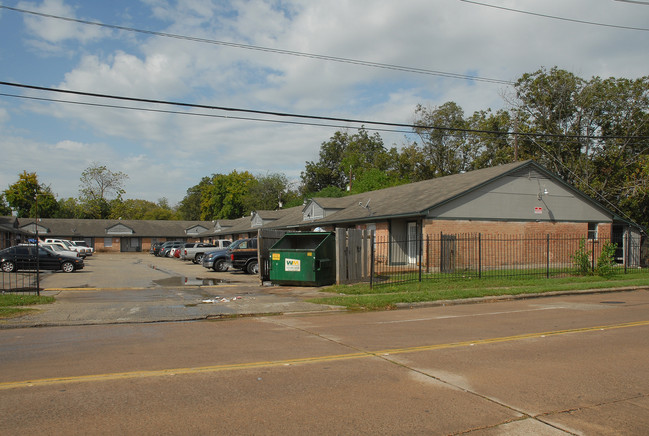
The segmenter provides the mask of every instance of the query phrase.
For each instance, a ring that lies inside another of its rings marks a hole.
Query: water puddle
[[[153,281],[156,285],[165,287],[170,286],[213,286],[223,284],[237,283],[229,280],[210,278],[194,278],[178,276],[173,276],[175,277],[170,277]]]

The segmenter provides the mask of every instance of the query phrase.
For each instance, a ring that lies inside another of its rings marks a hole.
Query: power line
[[[176,106],[188,108],[202,109],[270,116],[281,118],[285,123],[297,123],[292,121],[287,121],[288,118],[308,119],[312,120],[354,124],[365,126],[372,125],[385,127],[443,131],[448,132],[478,134],[494,134],[511,136],[516,135],[520,137],[551,138],[580,139],[649,139],[649,137],[641,136],[608,136],[574,135],[543,133],[519,132],[506,132],[475,129],[457,128],[417,124],[413,124],[366,120],[347,118],[290,113],[239,108],[181,102],[140,98],[105,94],[77,91],[0,81],[0,86],[6,86],[39,91],[106,99],[152,104]],[[250,119],[258,122],[262,119]],[[80,102],[80,104],[93,104]],[[229,116],[223,118],[234,118]]]
[[[614,1],[629,3],[637,4],[642,5],[648,5],[649,7],[649,1],[630,0],[616,0]]]
[[[55,99],[42,97],[28,96],[4,93],[0,93],[0,96],[30,100],[48,102],[60,103],[84,106],[115,109],[121,109],[146,112],[191,116],[226,119],[229,120],[236,120],[249,121],[308,126],[345,129],[350,127],[350,125],[314,123],[285,120],[278,120],[248,117],[235,116],[211,114],[191,112],[166,110],[118,105],[96,103],[84,102],[69,100]],[[411,130],[404,130],[381,128],[364,128],[369,131],[401,133],[411,133]]]
[[[381,63],[348,58],[295,51],[216,40],[134,28],[79,19],[43,13],[35,11],[0,5],[0,9],[5,9],[21,13],[82,24],[102,27],[117,30],[139,33],[156,36],[224,46],[279,54],[349,64],[411,73],[482,82],[508,85],[512,86],[513,82],[505,80],[428,69]]]
[[[640,31],[649,31],[649,28],[626,26],[602,23],[583,20],[574,19],[563,17],[544,14],[521,10],[500,6],[480,2],[471,0],[458,0],[465,3],[467,3],[497,9],[529,15],[546,18],[570,22],[604,27]],[[638,4],[642,2],[634,2]],[[649,4],[649,3],[642,3],[645,4]]]

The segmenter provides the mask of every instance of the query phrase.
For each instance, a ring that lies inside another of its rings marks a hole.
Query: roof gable
[[[42,226],[44,225],[39,224],[37,225],[33,222],[20,227],[20,231],[21,230],[27,233],[36,234],[36,233],[41,234],[46,234],[50,233],[50,232],[49,228]]]
[[[201,225],[197,224],[186,229],[185,232],[188,235],[197,235],[208,231],[209,229]]]
[[[119,223],[114,225],[107,228],[106,229],[106,234],[113,235],[126,235],[133,234],[135,233],[133,229],[121,223]]]

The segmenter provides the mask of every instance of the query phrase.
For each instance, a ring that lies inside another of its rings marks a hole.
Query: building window
[[[105,237],[104,240],[104,247],[108,248],[112,247],[112,238],[110,237]]]
[[[598,236],[598,231],[597,233],[598,227],[598,223],[588,223],[588,239],[591,240],[597,240]]]

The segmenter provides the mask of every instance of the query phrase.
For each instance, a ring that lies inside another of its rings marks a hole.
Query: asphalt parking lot
[[[86,259],[84,269],[73,273],[47,272],[41,278],[42,295],[56,296],[55,304],[38,306],[39,311],[16,319],[4,321],[0,326],[9,327],[128,323],[196,320],[238,315],[271,314],[329,311],[337,308],[305,302],[305,300],[319,295],[319,289],[310,287],[280,287],[261,283],[259,278],[238,271],[216,272],[190,262],[172,258],[155,257],[147,253],[99,253]]]

